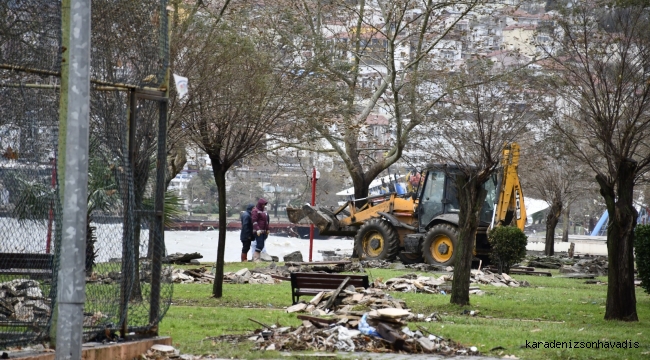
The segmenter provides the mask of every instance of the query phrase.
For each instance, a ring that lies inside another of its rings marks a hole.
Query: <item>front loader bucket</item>
[[[304,215],[308,217],[314,225],[318,226],[320,234],[327,233],[329,230],[334,231],[338,230],[339,225],[338,220],[334,217],[318,209],[307,204],[303,206],[302,210]]]
[[[287,212],[289,219],[292,223],[310,224],[311,223],[318,227],[319,233],[321,235],[346,236],[354,236],[358,229],[355,227],[345,226],[341,226],[335,214],[324,208],[319,209],[305,204],[302,209],[291,208],[287,208]],[[309,221],[304,221],[306,217]]]

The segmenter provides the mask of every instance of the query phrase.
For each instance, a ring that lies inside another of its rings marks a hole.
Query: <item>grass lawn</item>
[[[422,322],[410,324],[411,329],[421,326],[435,334],[458,341],[468,346],[477,346],[483,354],[498,357],[513,355],[523,359],[650,359],[650,296],[638,288],[637,293],[637,310],[640,322],[630,323],[603,320],[607,285],[589,285],[578,279],[559,278],[557,272],[553,271],[554,277],[513,276],[518,280],[527,280],[532,286],[525,288],[499,288],[488,285],[480,286],[486,293],[482,296],[471,295],[471,305],[465,308],[449,304],[449,295],[393,293],[394,297],[405,300],[412,312],[426,314],[438,311],[443,321],[428,323]],[[239,285],[224,284],[224,296],[220,299],[210,298],[212,285],[178,284],[174,286],[173,304],[159,327],[161,335],[172,336],[174,344],[183,352],[197,354],[214,353],[226,358],[279,358],[279,353],[250,352],[251,345],[234,345],[224,342],[216,342],[208,338],[228,334],[238,334],[260,328],[249,317],[265,323],[277,323],[283,326],[295,326],[299,324],[295,314],[285,314],[282,308],[291,305],[290,283],[284,282],[276,285],[249,284]],[[593,342],[598,341],[638,342],[638,348],[626,349],[561,349],[543,348],[526,348],[527,340],[530,347],[535,342],[567,341],[578,342]],[[402,270],[371,269],[367,272],[371,278],[380,278],[384,280],[410,272]],[[253,264],[232,263],[226,265],[225,271],[235,271]],[[461,314],[464,309],[479,310],[478,316],[472,317]]]

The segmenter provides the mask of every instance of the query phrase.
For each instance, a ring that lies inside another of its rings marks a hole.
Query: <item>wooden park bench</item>
[[[353,285],[355,287],[369,288],[369,284],[368,275],[350,275],[342,274],[314,273],[310,272],[306,273],[295,272],[291,274],[292,300],[295,305],[298,301],[300,296],[305,295],[316,295],[321,292],[325,291],[326,292],[336,290],[346,278],[350,277],[345,286]]]
[[[33,279],[51,278],[53,269],[53,254],[9,253],[0,253],[0,275],[14,275],[27,276]]]

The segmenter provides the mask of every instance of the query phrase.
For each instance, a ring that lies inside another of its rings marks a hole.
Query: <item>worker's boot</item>
[[[255,251],[253,255],[253,257],[252,261],[255,262],[259,262],[260,260],[260,252]]]
[[[242,253],[241,256],[241,262],[247,262],[247,253]]]

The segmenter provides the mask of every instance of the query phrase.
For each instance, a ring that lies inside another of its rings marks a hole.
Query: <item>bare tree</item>
[[[212,26],[217,26],[222,19],[224,14],[231,4],[231,0],[222,0],[211,2],[207,5],[201,1],[193,2],[178,0],[171,0],[170,4],[172,9],[170,27],[170,68],[172,73],[183,75],[201,59],[189,59],[184,56],[186,49],[194,44],[195,36],[193,25],[194,18],[198,15],[212,19]],[[174,87],[172,87],[170,93],[167,133],[167,168],[165,182],[166,189],[174,177],[182,171],[187,161],[186,149],[190,143],[182,129],[182,118],[188,102],[179,99]]]
[[[546,218],[545,255],[550,256],[554,254],[555,229],[563,213],[567,214],[570,204],[577,200],[579,196],[586,194],[592,184],[588,180],[584,165],[569,154],[570,148],[561,136],[553,128],[538,133],[541,135],[524,152],[525,161],[521,161],[522,188],[526,189],[528,195],[545,201],[549,206]],[[564,230],[563,237],[569,232]]]
[[[492,65],[488,61],[478,60],[470,63],[467,68],[450,80],[454,87],[449,90],[449,100],[437,108],[436,120],[432,121],[421,129],[422,139],[419,143],[422,152],[427,152],[437,162],[456,165],[457,171],[454,180],[459,202],[458,243],[455,249],[454,278],[450,302],[461,305],[469,304],[470,271],[475,240],[479,226],[487,227],[483,213],[489,213],[487,217],[491,218],[492,210],[485,208],[486,204],[493,207],[494,199],[486,203],[486,183],[494,180],[495,173],[501,164],[502,151],[505,146],[516,140],[526,132],[532,119],[530,97],[536,96],[536,92],[532,91],[533,81],[525,81],[514,73],[504,74],[496,78]],[[464,90],[454,90],[461,85]]]
[[[425,120],[425,116],[444,94],[435,91],[432,81],[438,73],[448,72],[449,63],[436,62],[435,49],[452,32],[461,32],[455,25],[476,9],[483,0],[453,1],[418,1],[412,0],[327,2],[311,0],[290,0],[282,3],[283,20],[272,27],[287,40],[284,47],[297,57],[309,54],[303,61],[304,71],[312,75],[313,81],[309,106],[303,109],[301,120],[302,130],[287,145],[312,151],[317,148],[340,157],[352,179],[356,199],[362,199],[368,196],[368,185],[383,171],[400,159],[413,129]],[[367,131],[367,120],[377,115],[386,116],[393,138],[371,141],[373,135]],[[454,9],[458,12],[450,17],[451,21],[443,21],[444,9]],[[310,145],[322,141],[327,142],[324,147]]]
[[[633,234],[638,214],[633,205],[634,187],[648,171],[650,164],[650,149],[647,140],[650,135],[650,23],[649,17],[650,4],[637,2],[598,4],[588,3],[574,3],[571,8],[565,9],[556,20],[559,26],[553,45],[557,51],[548,55],[553,62],[552,69],[558,73],[550,83],[556,93],[563,117],[557,117],[557,127],[572,145],[574,154],[593,170],[609,214],[607,237],[609,268],[605,319],[613,320],[638,321],[634,283]]]
[[[190,140],[209,156],[218,190],[219,206],[219,240],[213,296],[221,298],[226,232],[226,173],[239,160],[257,152],[266,151],[266,143],[272,134],[287,129],[282,122],[290,114],[292,101],[288,98],[289,90],[297,83],[279,68],[283,63],[282,55],[275,51],[273,45],[262,35],[244,34],[240,31],[250,24],[236,22],[235,16],[218,26],[199,16],[192,26],[194,36],[192,44],[185,49],[182,59],[192,65],[185,67],[189,83],[189,96],[180,101],[186,101],[182,116],[182,127]]]

